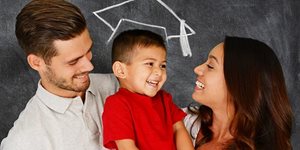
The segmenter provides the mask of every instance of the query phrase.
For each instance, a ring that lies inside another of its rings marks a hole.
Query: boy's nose
[[[158,67],[159,68],[155,68],[153,71],[155,75],[160,76],[162,74],[162,70]]]

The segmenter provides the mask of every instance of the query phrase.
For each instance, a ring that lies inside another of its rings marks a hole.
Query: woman
[[[247,149],[252,150],[257,149],[268,150],[287,150],[292,149],[290,141],[293,116],[291,107],[288,98],[281,66],[275,54],[270,47],[259,41],[247,38],[231,37],[226,37],[224,42],[219,44],[211,50],[207,60],[204,64],[197,66],[194,70],[197,76],[196,85],[192,96],[195,101],[202,104],[200,107],[189,107],[188,111],[189,115],[184,119],[187,127],[195,141],[195,149],[199,150],[206,149]]]

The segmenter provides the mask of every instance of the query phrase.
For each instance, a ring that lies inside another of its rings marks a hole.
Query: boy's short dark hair
[[[34,54],[40,56],[44,59],[46,63],[50,63],[51,58],[57,55],[57,52],[53,44],[54,40],[68,40],[73,38],[82,33],[86,28],[86,21],[79,8],[72,4],[66,1],[62,0],[33,0],[26,5],[17,16],[16,20],[15,33],[17,38],[20,45],[24,50],[27,55]]]
[[[119,61],[125,63],[130,63],[130,59],[134,53],[137,47],[145,47],[154,46],[161,47],[166,50],[166,46],[165,46],[163,38],[159,35],[153,32],[146,30],[135,29],[133,30],[128,30],[121,33],[114,39],[112,47],[112,63],[116,62],[114,61]]]

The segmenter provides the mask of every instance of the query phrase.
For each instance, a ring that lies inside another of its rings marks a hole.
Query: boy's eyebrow
[[[147,60],[151,60],[156,61],[158,59],[152,58],[145,58],[144,61]],[[163,61],[161,62],[168,62],[165,60]]]
[[[213,55],[209,55],[208,58],[213,59],[219,64],[217,57],[216,57]]]

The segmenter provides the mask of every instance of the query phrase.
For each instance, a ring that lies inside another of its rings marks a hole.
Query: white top
[[[101,117],[103,110],[104,101],[106,97],[114,93],[118,88],[118,83],[115,77],[111,74],[90,74],[91,83],[86,93],[85,103],[84,104],[80,97],[70,98],[63,98],[50,93],[39,84],[35,95],[30,99],[25,108],[21,113],[19,117],[15,122],[13,127],[9,132],[7,137],[2,140],[0,150],[104,150],[102,142],[102,126]]]
[[[192,130],[191,128],[194,121],[196,120],[197,116],[197,115],[190,113],[187,108],[183,108],[182,110],[187,114],[183,121],[186,128],[189,134],[190,135],[194,138],[192,138],[193,144],[195,147],[196,138],[201,126],[201,125],[200,121],[195,122],[195,125],[194,123]]]

